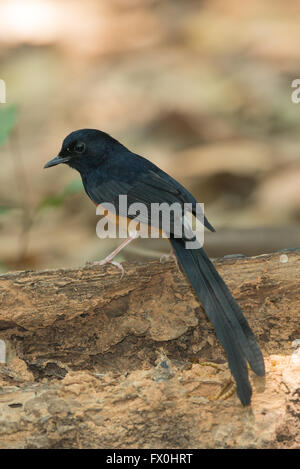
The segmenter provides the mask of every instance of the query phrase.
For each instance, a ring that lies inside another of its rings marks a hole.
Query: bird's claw
[[[179,265],[178,262],[176,255],[172,252],[169,254],[164,254],[161,256],[160,257],[160,263],[164,264],[165,263],[169,261],[171,259],[173,259],[175,262],[178,270],[180,271]]]
[[[171,256],[172,255],[164,254],[160,256],[160,263],[164,264],[164,263],[168,261]]]
[[[122,264],[107,258],[100,261],[97,261],[93,262],[93,265],[98,265],[102,266],[107,264],[111,264],[117,267],[121,270],[121,279],[122,279],[125,273],[124,266],[123,268]]]

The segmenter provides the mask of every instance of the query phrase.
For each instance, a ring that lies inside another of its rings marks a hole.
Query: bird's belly
[[[160,228],[148,224],[131,218],[128,218],[110,211],[105,207],[100,204],[94,204],[101,209],[100,210],[104,215],[107,221],[113,225],[118,226],[118,237],[127,237],[131,236],[137,232],[141,238],[165,238],[167,237]]]

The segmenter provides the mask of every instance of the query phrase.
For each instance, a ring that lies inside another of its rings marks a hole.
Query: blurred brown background
[[[97,239],[95,231],[97,220],[93,204],[80,191],[79,174],[64,166],[43,171],[43,164],[57,154],[63,139],[70,131],[80,128],[98,128],[109,133],[134,151],[150,159],[187,186],[206,207],[206,215],[217,230],[216,234],[206,234],[207,250],[212,257],[233,253],[252,255],[300,245],[300,106],[291,102],[291,82],[300,76],[300,55],[299,40],[300,5],[299,1],[177,0],[1,0],[0,5],[0,78],[6,81],[8,103],[0,105],[0,115],[15,105],[13,130],[0,148],[1,167],[0,178],[0,266],[2,271],[30,268],[68,267],[103,258],[119,241]],[[154,257],[169,249],[165,241],[139,240],[122,253],[124,258]],[[6,124],[10,112],[0,120],[0,135]]]

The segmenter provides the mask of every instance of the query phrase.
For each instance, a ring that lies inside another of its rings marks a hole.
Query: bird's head
[[[72,132],[64,139],[61,150],[58,155],[45,164],[44,168],[48,168],[59,164],[64,163],[82,173],[89,169],[93,169],[99,167],[104,158],[109,155],[111,149],[116,145],[122,145],[107,134],[101,131],[93,129],[83,129]]]

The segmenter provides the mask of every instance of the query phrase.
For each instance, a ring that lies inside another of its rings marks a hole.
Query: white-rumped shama
[[[118,209],[119,194],[127,195],[128,205],[137,202],[142,202],[148,207],[153,203],[164,203],[172,204],[176,202],[181,204],[190,203],[196,206],[196,199],[180,184],[170,176],[148,160],[132,152],[109,135],[101,131],[93,129],[82,129],[71,133],[65,139],[58,156],[48,162],[45,168],[64,163],[80,172],[86,193],[95,204],[112,203]],[[237,393],[243,405],[248,405],[251,400],[252,391],[248,376],[247,361],[255,373],[261,376],[265,374],[264,360],[260,348],[250,327],[240,308],[234,299],[225,283],[216,270],[201,246],[197,249],[186,249],[184,238],[175,237],[171,226],[169,238],[175,254],[181,266],[194,289],[216,331],[217,336],[225,349],[230,369],[235,379],[237,387]],[[214,229],[204,216],[204,225],[213,232]],[[140,221],[151,226],[151,217]],[[122,217],[122,212],[117,214]]]

